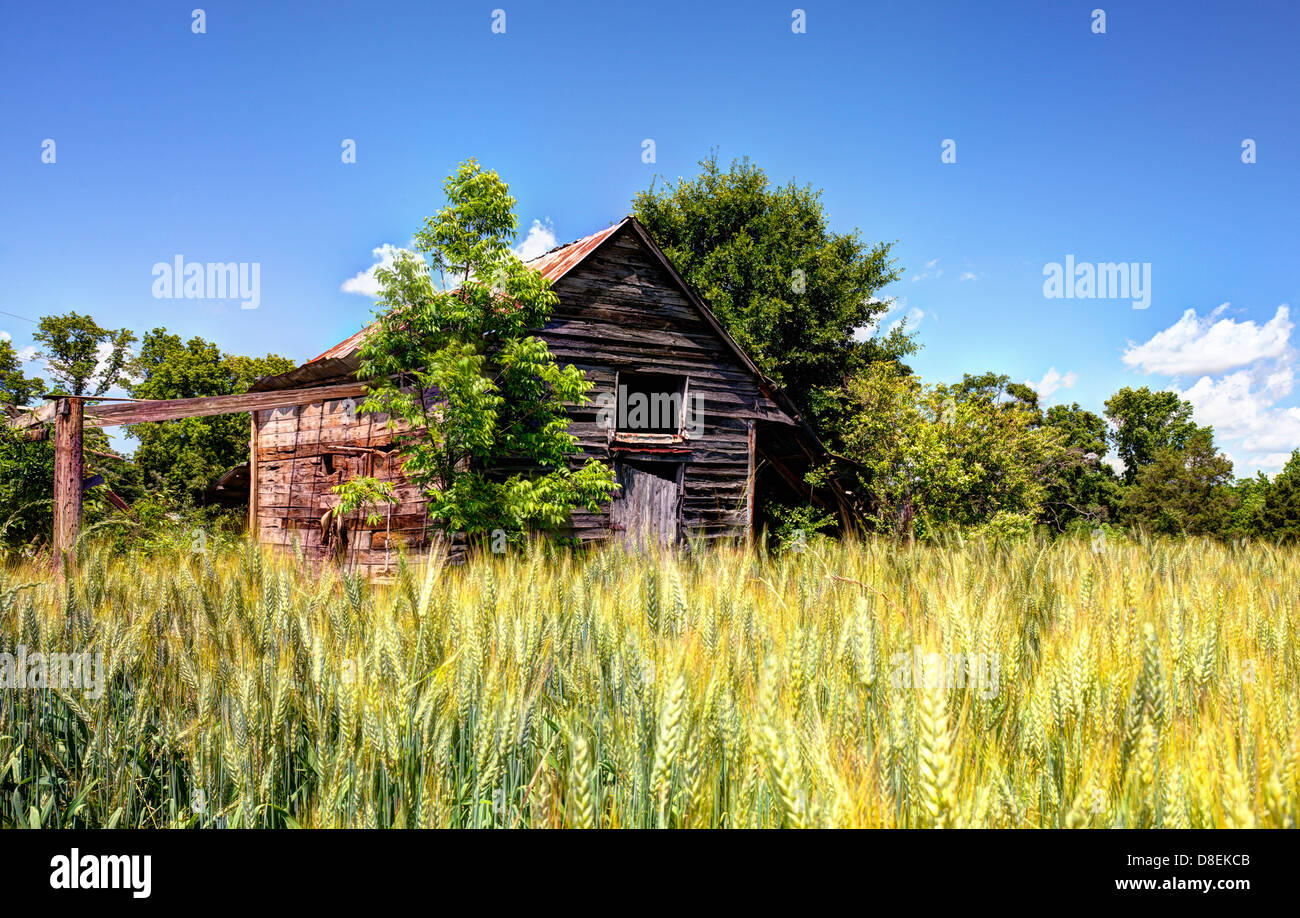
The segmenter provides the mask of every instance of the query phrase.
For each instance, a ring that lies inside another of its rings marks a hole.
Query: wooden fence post
[[[255,409],[250,412],[251,424],[248,465],[249,469],[248,530],[251,539],[255,542],[259,540],[260,533],[259,528],[258,493],[259,489],[258,472],[259,463],[258,454],[258,422],[259,412]]]
[[[80,531],[82,512],[84,398],[69,397],[59,399],[55,413],[54,516],[54,546],[57,553],[67,552],[74,546]]]

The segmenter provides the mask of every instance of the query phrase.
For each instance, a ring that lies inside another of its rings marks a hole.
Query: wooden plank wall
[[[320,561],[332,555],[321,524],[322,515],[340,501],[330,489],[352,477],[366,475],[394,483],[398,504],[381,508],[383,520],[373,526],[360,519],[349,521],[346,554],[349,566],[362,567],[375,574],[396,563],[395,546],[405,543],[418,551],[429,547],[429,533],[422,494],[403,477],[393,445],[394,432],[387,427],[385,416],[363,415],[359,417],[349,411],[349,400],[335,399],[257,413],[255,496],[258,536],[263,543],[300,549],[309,560]]]
[[[581,367],[595,385],[591,397],[613,392],[617,372],[660,373],[689,376],[689,392],[702,398],[704,435],[692,441],[683,478],[682,533],[693,538],[747,536],[750,524],[747,483],[752,467],[751,423],[762,420],[791,422],[758,388],[758,381],[628,229],[624,229],[554,286],[560,302],[541,334],[559,363]],[[337,501],[329,487],[359,473],[395,482],[400,501],[380,526],[353,531],[347,557],[352,564],[375,573],[396,562],[392,547],[399,541],[418,551],[428,547],[430,535],[420,494],[403,479],[392,446],[392,434],[380,417],[350,418],[341,399],[257,412],[255,498],[258,532],[264,543],[299,546],[310,559],[324,559],[330,551],[322,542],[320,518]],[[605,431],[597,426],[595,404],[572,408],[570,432],[579,439],[580,460],[590,455],[612,464]],[[599,512],[574,511],[572,534],[585,542],[611,539],[609,507]],[[623,453],[629,459],[664,460],[662,453]]]
[[[750,472],[749,421],[756,420],[790,421],[759,389],[758,381],[628,229],[622,230],[554,286],[560,302],[541,334],[559,363],[572,363],[585,371],[595,386],[592,395],[614,391],[616,371],[687,375],[691,394],[702,398],[704,435],[693,442],[683,481],[682,528],[687,537],[706,538],[748,535],[746,483]],[[586,454],[608,460],[605,432],[596,426],[595,408],[573,409],[571,429]],[[608,509],[601,514],[575,513],[575,530],[585,540],[610,538]],[[628,453],[628,458],[663,459],[663,455]]]

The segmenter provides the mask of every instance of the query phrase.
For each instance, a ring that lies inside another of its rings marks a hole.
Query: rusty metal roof
[[[553,283],[558,281],[626,223],[631,217],[626,217],[609,227],[577,240],[557,247],[524,263],[536,270]],[[368,334],[372,326],[368,325],[358,332],[311,360],[309,365],[324,360],[347,358],[355,352]]]
[[[632,218],[626,217],[605,229],[551,250],[525,263],[536,270],[554,284],[581,262],[607,239],[628,222]]]

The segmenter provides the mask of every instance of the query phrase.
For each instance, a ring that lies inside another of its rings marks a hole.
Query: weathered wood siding
[[[571,408],[571,433],[578,438],[581,454],[613,463],[622,458],[647,461],[683,461],[680,531],[689,539],[747,535],[751,522],[747,486],[753,467],[751,421],[790,421],[759,389],[759,382],[631,230],[623,228],[554,285],[560,304],[541,333],[559,363],[579,366],[594,384],[592,397],[614,392],[617,373],[658,373],[683,376],[702,413],[703,435],[691,439],[689,455],[673,457],[651,451],[610,454],[606,431],[598,426],[596,405]],[[321,516],[338,501],[329,489],[352,475],[367,474],[395,483],[400,501],[376,528],[354,521],[347,554],[351,563],[377,571],[396,561],[392,548],[399,542],[416,549],[428,548],[430,535],[420,494],[402,478],[390,432],[381,418],[349,416],[343,400],[333,400],[255,413],[257,472],[253,475],[258,534],[265,543],[299,546],[310,559],[326,558],[330,548],[322,543]],[[597,513],[575,510],[572,534],[588,542],[613,538],[609,506]]]
[[[350,564],[379,571],[396,563],[395,547],[402,543],[418,550],[429,547],[429,533],[422,494],[403,477],[393,445],[393,435],[383,416],[353,414],[347,400],[336,399],[255,413],[257,469],[255,507],[258,538],[267,544],[299,548],[307,558],[318,562],[331,554],[321,522],[326,511],[339,503],[331,488],[354,476],[367,475],[393,483],[398,504],[382,508],[383,521],[373,526],[357,518],[348,523],[346,556]]]
[[[760,392],[757,380],[629,228],[624,228],[555,285],[560,302],[541,334],[558,362],[582,368],[594,385],[592,397],[614,392],[616,373],[657,373],[686,376],[690,395],[701,399],[703,435],[692,441],[683,476],[680,529],[688,539],[747,535],[749,526],[745,486],[750,472],[748,420],[787,420],[777,407]],[[631,459],[658,460],[669,458],[653,452],[608,454],[606,432],[597,426],[595,406],[573,409],[570,431],[578,438],[584,454],[610,461],[621,455]],[[583,510],[574,513],[575,532],[586,541],[613,538],[609,508],[595,515]]]

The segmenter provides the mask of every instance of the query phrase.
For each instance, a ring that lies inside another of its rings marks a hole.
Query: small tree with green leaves
[[[338,485],[332,486],[331,491],[339,497],[339,504],[331,510],[332,514],[345,518],[359,511],[368,525],[376,526],[384,519],[379,507],[395,505],[398,501],[392,482],[380,481],[368,475],[350,479]]]
[[[49,528],[52,513],[53,447],[51,441],[30,441],[6,424],[0,432],[0,547],[30,542]],[[44,384],[41,379],[27,377],[23,371],[22,362],[9,340],[0,340],[0,403],[7,409],[23,408],[42,391]]]
[[[43,391],[44,383],[42,379],[27,377],[23,371],[22,361],[9,340],[0,340],[0,404],[11,407],[24,407]]]
[[[94,397],[103,395],[114,386],[126,384],[135,364],[130,348],[137,338],[129,329],[105,329],[90,316],[71,312],[65,315],[43,317],[33,338],[41,347],[39,354],[46,362],[55,386],[65,395]]]
[[[1046,490],[1041,519],[1057,531],[1062,532],[1083,527],[1090,529],[1117,519],[1123,498],[1122,487],[1113,469],[1104,461],[1109,449],[1108,426],[1103,418],[1074,404],[1068,405],[1052,405],[1043,416],[1043,426],[1058,433],[1061,449],[1053,454],[1041,477]]]
[[[1130,485],[1136,482],[1142,468],[1154,462],[1162,451],[1180,452],[1188,447],[1201,429],[1192,421],[1192,405],[1173,391],[1153,391],[1144,386],[1136,389],[1128,387],[1121,389],[1105,402],[1105,415],[1114,427],[1111,436],[1118,457],[1124,464],[1123,481]]]
[[[1261,524],[1263,534],[1280,541],[1292,544],[1300,542],[1300,449],[1294,450],[1283,469],[1266,487]]]
[[[416,255],[408,252],[377,274],[381,287],[376,321],[361,350],[360,377],[368,382],[367,396],[358,412],[387,414],[396,434],[405,475],[425,493],[430,521],[443,532],[486,533],[498,528],[513,532],[562,526],[577,505],[595,511],[617,488],[611,469],[593,458],[576,468],[569,465],[578,443],[570,433],[566,403],[586,403],[592,385],[575,366],[558,367],[543,341],[530,333],[546,321],[557,300],[544,276],[524,265],[510,247],[518,232],[513,199],[501,178],[471,159],[444,183],[448,203],[415,236]]]
[[[902,536],[925,535],[951,525],[985,527],[997,535],[1028,531],[1040,513],[1045,495],[1044,476],[1062,447],[1059,433],[1041,425],[1038,409],[994,380],[992,387],[972,377],[954,386],[929,386],[891,364],[879,362],[857,376],[848,388],[854,409],[842,434],[846,456],[854,462],[861,502],[874,529]]]
[[[7,427],[0,429],[0,546],[8,548],[49,539],[52,523],[52,500],[54,469],[54,446],[51,438],[38,441],[27,440],[20,433]]]

